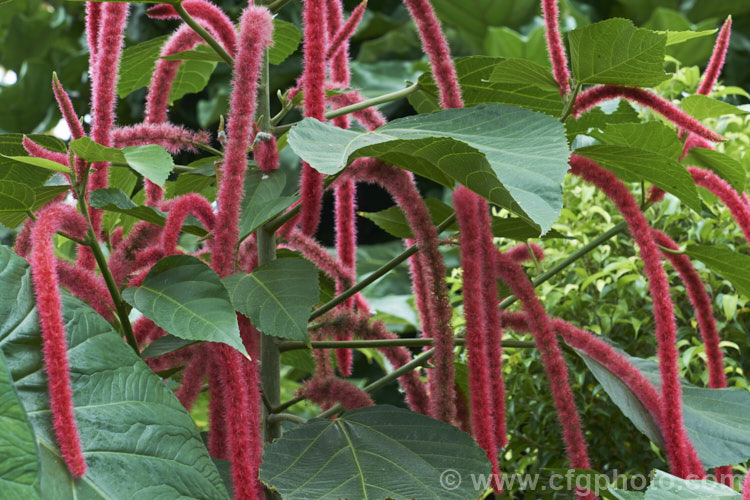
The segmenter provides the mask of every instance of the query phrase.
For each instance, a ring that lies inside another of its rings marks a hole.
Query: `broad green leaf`
[[[545,30],[544,25],[538,25],[525,36],[505,26],[492,26],[488,28],[483,42],[485,55],[490,57],[517,58],[529,60],[550,69],[551,65],[546,47]]]
[[[580,84],[614,84],[634,86],[655,86],[668,78],[663,69],[667,36],[650,30],[635,27],[630,20],[616,18],[603,21],[571,31],[568,35],[571,54],[571,65],[573,76]]]
[[[35,200],[34,190],[26,185],[12,181],[0,181],[0,212],[24,212],[29,210],[33,207]]]
[[[226,344],[236,349],[244,355],[248,356],[240,336],[236,315],[232,303],[217,274],[204,262],[198,258],[186,255],[173,255],[162,259],[153,266],[140,286],[128,288],[122,292],[123,299],[167,332],[182,339],[217,342]]]
[[[699,166],[710,170],[731,184],[733,188],[739,192],[743,192],[745,188],[747,175],[742,165],[739,161],[724,153],[715,150],[704,148],[691,148],[686,158],[681,161],[683,165]]]
[[[750,396],[745,389],[708,389],[694,386],[683,380],[681,384],[684,425],[703,465],[708,468],[745,462],[750,457]],[[596,368],[592,368],[596,363],[581,352],[575,351],[579,354],[614,402],[636,426],[642,432],[657,444],[661,443],[659,427],[636,398],[609,370],[600,365]],[[629,356],[623,353],[659,390],[661,378],[658,365],[656,361]]]
[[[121,60],[117,89],[117,93],[120,98],[124,98],[132,92],[148,85],[162,47],[169,37],[165,35],[124,49]]]
[[[518,241],[525,241],[531,239],[540,237],[538,231],[525,220],[518,218],[508,218],[492,217],[491,222],[493,236],[497,237],[510,239]],[[558,238],[567,238],[557,230],[551,229],[542,236],[541,239]]]
[[[273,19],[273,44],[269,50],[269,63],[273,65],[279,65],[288,57],[296,51],[302,38],[301,32],[294,24],[278,19]]]
[[[122,498],[123,494],[132,496],[228,499],[227,493],[191,418],[174,395],[101,316],[77,299],[63,291],[63,316],[67,332],[74,410],[88,469],[84,478],[73,480],[60,456],[52,427],[47,392],[47,378],[42,362],[41,335],[28,264],[5,247],[0,247],[0,347],[4,353],[19,395],[33,426],[42,459],[41,497],[58,500]]]
[[[623,123],[633,123],[638,124],[642,123],[635,109],[625,100],[622,99],[617,102],[616,107],[612,107],[609,102],[605,102],[582,115],[577,119],[568,118],[565,123],[566,131],[568,137],[571,141],[577,134],[588,134],[593,130],[604,130],[611,125]]]
[[[594,160],[603,167],[613,172],[621,179],[626,182],[638,182],[645,180],[676,196],[689,207],[697,212],[701,211],[701,204],[693,179],[683,166],[673,159],[645,150],[631,147],[615,145],[595,145],[576,149],[576,153]]]
[[[162,146],[152,144],[148,145],[123,147],[122,151],[126,161],[131,168],[158,186],[164,186],[164,184],[174,166],[173,160],[171,156]]]
[[[217,65],[217,61],[187,60],[180,65],[174,80],[169,96],[169,103],[170,105],[184,96],[189,93],[196,93],[202,91],[206,86],[213,72]]]
[[[647,122],[645,123],[634,123],[612,124],[608,125],[603,133],[592,133],[591,135],[606,144],[629,147],[646,151],[666,158],[677,160],[682,152],[683,146],[675,131],[669,127],[659,122]]]
[[[307,324],[312,308],[318,301],[318,273],[316,267],[308,261],[296,258],[280,258],[257,267],[251,274],[240,273],[226,277],[221,280],[228,291],[232,302],[237,311],[248,317],[256,328],[263,333],[277,337],[307,342],[309,338],[307,328]]]
[[[397,205],[378,212],[361,212],[358,214],[372,221],[379,227],[390,234],[399,238],[414,238],[411,228],[407,221],[403,211]],[[429,198],[424,200],[430,213],[431,218],[434,225],[438,225],[453,214],[453,209],[438,199],[433,198]],[[451,228],[457,229],[457,225],[454,223]]]
[[[311,374],[316,372],[316,363],[311,354],[310,350],[304,349],[297,349],[288,351],[282,352],[280,358],[280,362],[304,373],[308,373]]]
[[[496,26],[508,26],[517,28],[532,21],[538,4],[533,0],[475,0],[471,2],[457,2],[453,0],[433,0],[433,5],[440,19],[444,22],[457,28],[463,37],[473,43],[476,47],[480,47],[486,32],[489,28]]]
[[[608,491],[611,496],[611,498],[615,498],[617,500],[644,500],[645,496],[645,492],[639,491],[634,491],[612,488],[606,491]]]
[[[179,350],[199,342],[195,340],[180,338],[171,334],[167,334],[154,340],[148,347],[141,352],[141,357],[144,359],[159,357],[165,354]]]
[[[549,68],[540,65],[528,60],[522,59],[507,59],[498,63],[495,67],[489,79],[490,82],[531,85],[544,89],[549,90],[559,91],[559,88]]]
[[[747,297],[750,297],[750,256],[738,252],[722,246],[694,245],[690,244],[686,248],[687,255],[702,262],[710,269],[731,282],[738,291]]]
[[[680,101],[680,107],[687,113],[699,120],[726,115],[742,115],[746,114],[750,111],[744,110],[728,103],[703,95],[697,94],[686,97]]]
[[[119,213],[152,223],[163,227],[166,222],[166,214],[150,206],[140,205],[135,203],[123,192],[119,189],[113,188],[94,190],[90,194],[90,205],[95,208]],[[183,225],[183,231],[198,236],[204,236],[208,234],[205,229],[197,225],[187,223]]]
[[[10,499],[14,498],[33,499],[40,499],[40,469],[39,452],[33,427],[19,398],[4,356],[0,349],[0,449],[2,449],[2,459],[0,463],[0,497]]]
[[[214,62],[224,62],[224,59],[219,55],[208,45],[200,45],[195,48],[190,50],[181,51],[171,55],[158,57],[161,59],[170,60],[196,60]]]
[[[11,156],[1,155],[6,158],[14,161],[49,170],[66,173],[70,173],[70,169],[67,166],[45,158],[40,158],[29,156]]]
[[[70,142],[70,148],[77,156],[84,160],[91,162],[108,162],[127,163],[123,152],[119,149],[112,147],[108,147],[97,143],[88,137],[82,137]]]
[[[244,195],[241,205],[239,233],[243,239],[249,235],[269,219],[292,204],[296,198],[292,197],[280,197],[286,183],[286,176],[282,170],[276,170],[266,173],[256,169],[247,171],[244,186]]]
[[[346,412],[336,419],[314,419],[289,431],[265,448],[260,473],[261,480],[279,491],[284,500],[341,498],[362,499],[403,498],[436,499],[464,499],[476,497],[478,493],[470,480],[471,474],[489,474],[490,466],[485,454],[469,435],[452,426],[415,412],[385,405],[380,405]],[[455,471],[455,475],[446,478],[445,470]],[[445,480],[455,479],[445,488]],[[289,457],[294,457],[293,467]]]
[[[693,39],[712,35],[718,31],[716,28],[712,30],[694,31],[655,31],[658,33],[667,35],[666,46],[676,45]]]
[[[59,186],[55,185],[45,186],[35,187],[33,190],[35,200],[30,210],[31,212],[35,212],[57,196],[65,192],[69,191],[69,186],[65,185]],[[0,210],[0,223],[10,228],[15,228],[28,218],[28,212],[4,212]],[[0,181],[4,183],[14,181]]]
[[[568,148],[561,123],[554,118],[524,109],[497,104],[489,104],[397,119],[371,133],[344,130],[308,117],[289,131],[289,146],[314,168],[325,174],[336,174],[358,157],[375,157],[451,187],[454,179],[492,202],[507,209],[541,228],[543,234],[557,220],[561,207],[561,184],[567,170]]]
[[[29,156],[22,144],[24,134],[2,134],[0,138],[0,180],[10,180],[33,187],[41,186],[54,173],[47,169],[32,167],[27,164],[7,158],[7,156]],[[47,149],[58,152],[66,152],[67,148],[64,142],[54,137],[46,135],[27,135],[30,139]]]
[[[712,480],[698,480],[696,479],[688,480],[680,478],[659,470],[655,470],[651,485],[647,488],[644,499],[648,500],[741,500],[742,495],[733,489]]]
[[[558,89],[542,88],[530,84],[506,83],[498,83],[489,81],[497,64],[504,59],[481,56],[473,56],[457,59],[455,65],[465,105],[469,107],[484,103],[501,103],[517,106],[521,106],[546,113],[555,116],[560,116],[563,108]],[[427,113],[440,110],[439,93],[430,72],[419,77],[420,90],[409,95],[409,103],[420,113]]]

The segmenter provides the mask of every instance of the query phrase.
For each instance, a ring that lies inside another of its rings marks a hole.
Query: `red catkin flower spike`
[[[22,144],[25,150],[32,156],[39,158],[47,159],[68,166],[68,155],[64,153],[56,152],[48,150],[39,145],[25,135],[22,140]]]
[[[144,221],[139,221],[133,228],[128,235],[113,251],[108,260],[108,266],[115,280],[119,285],[123,284],[128,276],[135,270],[134,268],[138,255],[152,243],[157,240],[163,228]]]
[[[533,259],[539,261],[543,260],[545,256],[542,248],[538,245],[534,243],[527,244],[521,244],[507,250],[505,253],[508,257],[516,263],[520,264],[527,261],[532,260],[532,256],[529,251],[529,246],[533,253]]]
[[[463,102],[457,76],[448,45],[432,6],[428,0],[403,0],[417,26],[422,45],[429,58],[434,79],[439,89],[441,106],[445,109],[463,107]]]
[[[271,45],[273,28],[271,14],[267,9],[251,6],[244,11],[240,24],[239,50],[235,59],[233,74],[233,87],[227,124],[227,142],[221,180],[217,197],[219,207],[213,247],[213,267],[222,277],[230,274],[234,270],[235,250],[239,237],[239,207],[243,193],[237,186],[243,186],[247,164],[246,152],[251,142],[253,132],[252,123],[256,107],[257,82],[260,75],[262,57],[265,49]]]
[[[296,228],[287,235],[287,243],[289,247],[302,253],[304,257],[312,262],[336,282],[338,286],[345,289],[351,287],[354,283],[352,278],[353,270],[344,267],[342,262],[329,254],[319,243]]]
[[[86,471],[86,465],[75,420],[65,327],[62,314],[62,304],[58,283],[52,236],[58,231],[63,231],[77,238],[83,238],[88,228],[87,221],[70,206],[62,204],[57,204],[47,207],[38,212],[38,218],[32,229],[31,273],[37,301],[37,308],[42,335],[43,351],[54,431],[63,459],[73,477],[82,477]]]
[[[750,500],[750,472],[748,472],[745,477],[742,488],[742,500]]]
[[[554,77],[558,84],[561,95],[567,95],[570,91],[570,74],[568,70],[568,63],[563,43],[561,38],[559,26],[559,14],[557,0],[542,0],[541,4],[543,16],[545,21],[547,46],[550,59],[552,64]]]
[[[211,2],[204,0],[185,0],[180,3],[185,9],[189,15],[198,21],[208,29],[217,39],[228,53],[234,57],[237,43],[236,34],[233,23],[223,10]],[[154,19],[181,19],[179,15],[171,4],[161,4],[150,8],[145,12],[148,16]]]
[[[690,474],[692,466],[688,451],[689,441],[683,424],[681,390],[678,365],[678,351],[676,346],[677,330],[667,277],[659,256],[659,251],[648,223],[640,209],[636,200],[624,184],[612,173],[590,160],[575,154],[570,159],[571,172],[596,186],[613,201],[627,223],[631,234],[638,246],[653,300],[654,315],[658,348],[659,366],[662,381],[664,434],[667,455],[670,461],[672,473],[683,478]]]
[[[99,29],[101,21],[103,3],[91,1],[87,1],[86,4],[86,27],[87,43],[89,50],[89,68],[94,68],[95,66],[98,49]]]
[[[81,123],[78,118],[68,95],[63,88],[58,79],[57,74],[53,72],[52,84],[53,92],[62,115],[70,131],[72,140],[78,139],[84,136],[85,132]]]
[[[695,119],[667,100],[649,91],[639,88],[616,85],[601,85],[589,89],[580,94],[576,99],[573,113],[576,118],[600,103],[614,98],[623,98],[653,110],[680,128],[696,134],[712,142],[722,142],[724,138],[702,125]]]
[[[729,185],[726,181],[719,177],[711,171],[695,167],[688,167],[687,169],[692,176],[696,184],[705,187],[725,204],[742,231],[747,241],[750,242],[750,207],[744,201],[743,197]]]
[[[165,255],[171,255],[178,252],[176,246],[178,241],[182,225],[187,215],[191,214],[198,218],[206,229],[210,232],[214,229],[215,217],[211,204],[208,200],[198,193],[188,193],[172,200],[171,200],[169,212],[162,234],[162,250]]]
[[[277,169],[280,161],[277,146],[276,138],[271,134],[261,132],[256,135],[255,144],[253,148],[253,153],[254,159],[258,165],[259,169],[264,172],[270,172]]]
[[[60,284],[69,290],[73,295],[87,303],[108,321],[112,321],[114,317],[114,306],[111,300],[110,294],[102,277],[97,275],[94,271],[78,266],[66,261],[58,260],[56,268]]]
[[[323,408],[330,408],[339,402],[344,409],[348,410],[372,406],[375,404],[367,393],[347,381],[330,376],[326,377],[315,376],[310,381],[306,382],[300,392],[308,399]]]
[[[469,373],[469,389],[471,396],[471,423],[474,436],[479,444],[485,451],[492,467],[492,472],[497,479],[500,473],[498,461],[498,445],[495,432],[495,410],[492,399],[493,379],[501,374],[491,371],[490,352],[490,332],[485,324],[486,318],[483,275],[487,274],[486,270],[489,266],[485,259],[488,255],[483,250],[484,243],[480,229],[484,221],[480,219],[481,198],[463,186],[459,186],[453,193],[453,200],[460,231],[461,265],[463,272],[463,294]],[[500,493],[499,484],[494,484],[496,491]]]
[[[155,144],[162,146],[171,154],[177,154],[184,151],[193,152],[198,151],[194,143],[209,143],[211,138],[209,133],[205,131],[192,132],[184,127],[166,122],[146,123],[116,128],[112,131],[113,145],[118,148],[129,146],[137,146]]]
[[[717,38],[713,52],[698,88],[696,94],[709,95],[717,81],[723,67],[728,49],[731,32],[732,19],[730,15],[724,23]]]
[[[367,0],[363,0],[352,12],[348,20],[334,31],[329,26],[329,32],[332,36],[332,40],[329,44],[326,54],[326,60],[330,61],[340,48],[348,42],[361,21],[367,6]]]

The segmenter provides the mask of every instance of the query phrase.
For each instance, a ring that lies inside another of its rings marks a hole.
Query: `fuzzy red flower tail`
[[[332,38],[326,53],[326,60],[330,61],[343,45],[348,44],[348,41],[351,37],[361,21],[367,6],[367,0],[363,0],[352,12],[349,18],[343,25],[336,28],[337,31],[333,31],[329,26],[329,33]]]
[[[689,167],[687,168],[696,184],[705,187],[721,200],[727,207],[742,231],[747,241],[750,242],[750,207],[744,201],[743,197],[729,185],[726,181],[719,177],[711,171],[695,167]]]
[[[663,412],[665,425],[665,443],[673,474],[683,477],[692,472],[688,451],[689,441],[683,424],[681,390],[678,365],[678,351],[676,345],[677,330],[667,277],[660,259],[658,247],[652,235],[651,229],[633,196],[624,184],[612,173],[590,160],[575,154],[570,159],[571,172],[596,186],[612,200],[627,222],[630,232],[638,246],[641,259],[643,260],[653,301],[656,334],[664,404]]]
[[[211,204],[201,195],[197,193],[188,193],[172,200],[171,200],[169,212],[162,235],[162,247],[164,255],[170,255],[177,252],[176,246],[178,241],[182,225],[187,215],[191,214],[197,217],[208,231],[212,231],[214,227],[215,217]]]
[[[570,93],[570,74],[568,70],[568,63],[564,46],[562,42],[559,26],[559,14],[557,0],[542,0],[541,5],[546,28],[546,39],[549,56],[552,64],[554,77],[558,84],[561,96]]]
[[[234,57],[237,43],[235,28],[231,20],[219,7],[208,1],[204,0],[184,0],[180,3],[185,9],[189,15],[198,21],[208,29],[218,40],[227,52]],[[172,5],[166,4],[161,4],[150,8],[145,12],[148,16],[154,19],[181,19],[179,15]]]
[[[277,169],[279,166],[280,161],[277,146],[276,137],[270,134],[258,133],[255,140],[255,144],[253,148],[253,155],[259,169],[264,172],[270,172]]]
[[[709,95],[713,88],[720,74],[724,64],[729,44],[731,32],[732,20],[730,15],[724,23],[717,38],[713,52],[698,88],[696,94]]]
[[[602,102],[617,98],[624,98],[657,112],[680,128],[696,134],[712,142],[722,142],[724,138],[704,126],[698,121],[667,100],[651,92],[639,88],[616,85],[601,85],[587,90],[579,95],[576,99],[574,107],[574,116],[577,117]]]
[[[374,404],[370,396],[361,389],[346,381],[332,376],[326,377],[316,376],[306,383],[300,392],[308,399],[314,403],[326,409],[331,407],[338,403],[347,410],[373,406]]]
[[[115,128],[112,134],[114,147],[139,146],[151,144],[156,144],[162,146],[171,154],[177,154],[184,151],[193,152],[198,151],[194,143],[210,143],[210,133],[203,131],[194,132],[178,125],[163,122],[161,123],[147,123]]]
[[[62,313],[62,304],[58,283],[52,236],[58,231],[64,231],[74,237],[81,238],[85,236],[88,225],[84,217],[77,213],[72,207],[62,204],[54,204],[38,212],[38,218],[32,229],[31,269],[37,303],[37,308],[42,335],[43,351],[54,431],[63,459],[73,477],[82,477],[86,471],[86,464],[75,419],[67,347],[66,333]]]
[[[47,150],[26,136],[24,136],[22,140],[22,144],[25,150],[32,156],[39,158],[47,159],[68,166],[68,154]]]

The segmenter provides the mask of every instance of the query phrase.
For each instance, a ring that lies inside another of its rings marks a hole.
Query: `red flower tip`
[[[68,155],[64,153],[56,152],[45,149],[26,136],[24,136],[22,140],[22,144],[24,148],[31,156],[50,160],[68,166]]]
[[[301,392],[308,399],[322,408],[327,409],[339,402],[344,409],[348,410],[371,406],[375,405],[370,396],[361,389],[344,380],[333,377],[322,377],[316,376],[304,384]]]
[[[231,55],[235,54],[237,41],[234,26],[229,17],[216,5],[206,0],[184,0],[180,3],[185,9],[189,15],[201,23],[211,34],[217,38],[227,52]],[[148,16],[154,19],[181,19],[172,5],[166,4],[161,4],[150,8],[146,12]]]
[[[708,95],[713,89],[725,62],[726,54],[728,49],[731,32],[732,19],[730,15],[724,23],[717,38],[713,52],[698,88],[696,94]]]
[[[363,0],[352,12],[348,20],[334,34],[326,52],[326,60],[331,60],[338,50],[343,46],[345,42],[349,40],[360,23],[367,6],[367,0]],[[341,1],[339,0],[331,0],[334,1]]]
[[[178,241],[182,225],[187,215],[191,214],[197,217],[209,232],[214,228],[215,216],[210,202],[200,194],[196,193],[188,193],[170,201],[169,212],[162,234],[162,250],[165,255],[171,255],[177,252],[176,246]]]
[[[696,184],[705,187],[725,204],[742,231],[747,241],[750,242],[750,208],[741,195],[730,186],[727,182],[710,171],[696,167],[686,167]]]
[[[544,259],[545,255],[543,249],[535,243],[530,242],[527,244],[521,244],[509,249],[504,253],[513,261],[518,264],[531,260],[532,260],[532,256],[528,249],[531,248],[534,260],[540,261]]]
[[[68,95],[63,88],[58,79],[57,74],[53,72],[52,84],[53,92],[62,115],[68,126],[69,127],[72,139],[78,139],[84,136],[85,132],[81,123],[78,118]]]
[[[558,84],[561,96],[570,93],[570,75],[568,69],[568,64],[564,46],[560,34],[558,18],[559,14],[557,0],[542,0],[542,11],[545,22],[546,30],[546,37],[549,56],[552,64],[554,77]]]
[[[254,158],[260,170],[264,172],[271,172],[279,167],[279,158],[276,140],[274,136],[271,134],[260,132],[255,137],[253,152]]]

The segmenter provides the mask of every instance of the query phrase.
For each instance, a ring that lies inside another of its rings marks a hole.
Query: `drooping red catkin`
[[[715,85],[724,64],[730,39],[732,20],[730,15],[724,23],[717,38],[712,54],[702,79],[696,92],[698,94],[709,95]]]
[[[103,3],[88,1],[86,4],[86,27],[87,43],[89,51],[89,68],[94,68],[98,49],[99,29],[101,21]]]
[[[44,148],[26,136],[24,136],[22,140],[22,144],[25,150],[32,156],[47,159],[68,166],[68,154],[47,150],[49,149]]]
[[[324,121],[325,105],[325,59],[327,39],[326,24],[326,10],[321,3],[313,0],[303,0],[303,22],[304,30],[303,51],[304,59],[301,80],[304,93],[304,116]],[[322,181],[322,175],[303,162],[301,180],[301,196],[302,212],[299,220],[303,232],[308,235],[313,235],[316,231],[320,220],[323,190]]]
[[[329,254],[319,243],[312,238],[304,234],[301,230],[294,229],[286,236],[286,241],[289,247],[302,253],[304,257],[312,262],[344,289],[351,287],[354,283],[353,277],[353,270],[345,267],[343,263]]]
[[[747,241],[750,242],[750,208],[744,201],[741,195],[730,186],[727,182],[710,171],[696,167],[686,167],[696,184],[705,187],[721,200],[727,207],[742,231]]]
[[[147,123],[115,128],[112,133],[113,146],[119,148],[129,146],[137,146],[155,144],[162,146],[171,154],[177,154],[184,151],[197,152],[196,143],[210,143],[210,134],[205,131],[191,131],[182,126],[164,122],[159,123]]]
[[[171,201],[169,212],[162,234],[162,247],[163,251],[167,256],[177,252],[176,246],[178,241],[182,225],[187,215],[191,214],[199,219],[202,224],[209,232],[213,230],[215,221],[215,216],[210,202],[200,194],[196,193],[188,193],[169,201]]]
[[[229,17],[218,7],[209,1],[203,0],[184,0],[181,4],[185,9],[189,15],[204,25],[221,44],[228,53],[233,56],[235,55],[237,42],[234,26]],[[181,19],[179,15],[172,5],[162,4],[149,8],[145,13],[150,17],[156,19]]]
[[[260,170],[264,172],[270,172],[277,169],[280,161],[277,146],[276,137],[270,134],[264,134],[263,140],[257,140],[262,135],[257,133],[254,147],[253,148],[253,156]]]
[[[339,402],[343,408],[348,410],[371,406],[375,405],[370,396],[361,389],[346,381],[335,377],[322,377],[316,376],[306,382],[300,391],[306,398],[324,408],[329,408]]]
[[[403,0],[416,24],[424,51],[429,56],[433,77],[439,89],[441,106],[446,109],[463,107],[463,102],[456,72],[452,60],[448,44],[442,31],[438,20],[433,8],[428,0]]]
[[[367,7],[367,0],[363,0],[352,12],[349,18],[342,26],[337,25],[334,29],[329,23],[329,36],[331,40],[326,53],[326,60],[329,62],[342,46],[347,45],[349,40],[358,26]],[[331,19],[329,14],[328,20],[330,24]]]
[[[545,255],[543,250],[539,245],[530,242],[529,244],[521,244],[509,249],[505,251],[506,256],[518,264],[531,260],[532,260],[532,256],[528,249],[531,248],[534,260],[540,261],[544,259]]]
[[[423,336],[433,338],[435,351],[434,367],[428,374],[431,399],[430,415],[446,422],[452,422],[455,416],[454,368],[453,333],[451,326],[452,310],[449,302],[445,278],[445,269],[439,249],[438,235],[425,205],[411,175],[400,169],[382,164],[376,160],[364,159],[350,165],[348,175],[353,175],[356,179],[379,184],[386,189],[404,212],[420,250],[415,254],[412,275],[416,296]]]
[[[627,223],[631,234],[638,246],[652,296],[658,348],[659,365],[662,383],[665,446],[673,474],[683,478],[692,471],[686,446],[689,441],[683,423],[681,393],[678,364],[678,351],[676,345],[677,332],[672,302],[667,277],[659,256],[659,251],[648,224],[635,199],[625,185],[613,174],[589,159],[573,154],[570,161],[572,173],[595,185],[613,201]]]
[[[28,218],[23,224],[14,241],[14,251],[20,256],[26,258],[31,250],[31,233],[34,223],[34,219]]]
[[[685,286],[694,309],[696,317],[705,346],[709,376],[709,388],[726,388],[726,377],[724,371],[724,365],[723,354],[719,346],[720,340],[714,316],[710,297],[698,274],[688,256],[684,254],[678,254],[662,251],[663,256],[668,259],[680,276]],[[657,244],[669,250],[678,251],[679,247],[670,237],[658,230],[652,229],[653,238]]]
[[[197,353],[191,360],[185,368],[183,372],[182,381],[180,387],[175,393],[180,402],[187,410],[191,409],[202,388],[203,380],[206,373],[206,356],[201,353]]]
[[[86,269],[63,260],[58,260],[56,268],[58,277],[61,285],[68,289],[73,295],[87,303],[108,321],[111,321],[114,317],[114,307],[109,293],[103,278],[90,269]]]
[[[710,141],[721,142],[724,138],[702,125],[695,119],[667,100],[649,91],[639,88],[614,85],[601,85],[589,89],[581,93],[576,99],[573,114],[577,117],[604,101],[617,98],[624,98],[648,108],[660,114],[680,128],[696,134]]]
[[[748,472],[745,477],[742,488],[742,500],[750,500],[750,472]]]
[[[386,121],[385,117],[374,107],[370,107],[351,113],[351,116],[361,124],[368,131],[374,130],[379,127],[385,125]],[[338,108],[360,103],[366,99],[357,91],[353,91],[342,94],[335,95],[330,97],[329,101]]]
[[[74,237],[83,238],[86,233],[88,225],[84,217],[77,213],[73,207],[63,204],[56,204],[47,207],[38,212],[38,218],[32,229],[31,269],[37,303],[37,308],[42,335],[43,351],[54,431],[63,458],[71,474],[75,477],[82,477],[86,471],[86,465],[75,420],[65,327],[62,314],[62,303],[58,285],[58,281],[52,236],[58,231],[63,231]]]
[[[145,316],[142,316],[133,323],[133,331],[139,346],[149,344],[159,336],[158,332],[159,328],[156,324]]]
[[[502,372],[498,373],[491,371],[490,353],[490,342],[495,339],[485,324],[487,317],[485,309],[489,304],[485,303],[483,277],[489,267],[480,229],[484,221],[480,219],[481,201],[478,196],[463,186],[459,186],[453,192],[453,200],[460,231],[459,237],[461,252],[461,266],[463,270],[463,300],[466,323],[466,346],[468,355],[471,419],[473,434],[479,445],[484,449],[491,464],[493,474],[499,477],[498,450],[495,429],[497,416],[492,398],[499,396],[494,393],[492,379],[496,377],[502,377]]]
[[[257,80],[260,76],[262,55],[265,49],[271,45],[273,28],[271,14],[267,9],[251,6],[244,10],[240,23],[240,36],[233,74],[233,87],[227,124],[227,142],[221,180],[217,197],[219,208],[214,236],[213,268],[222,276],[230,275],[234,268],[235,250],[238,240],[239,205],[243,194],[239,186],[243,186],[247,164],[246,152],[252,140],[252,122],[256,107]]]
[[[557,0],[542,0],[541,4],[543,16],[545,21],[547,46],[550,60],[552,64],[554,77],[558,84],[561,96],[570,93],[570,75],[568,69],[568,64],[564,46],[562,42],[559,26],[559,14]]]
[[[347,269],[351,270],[351,281],[356,278],[354,271],[356,267],[356,221],[355,217],[356,205],[356,188],[353,179],[347,178],[334,185],[335,208],[335,243],[337,254],[342,263]],[[330,59],[326,57],[330,63],[330,73],[331,79],[343,87],[348,87],[350,83],[349,54],[348,36],[333,52],[329,45]],[[333,38],[340,31],[343,20],[343,8],[341,0],[326,0],[327,20],[327,27],[329,39]],[[336,354],[338,367],[342,375],[349,376],[352,370],[352,349],[336,349]],[[344,115],[333,119],[333,124],[338,127],[346,129],[350,126],[349,116]],[[354,307],[354,298],[352,297],[339,307],[350,309]],[[346,334],[336,337],[336,340],[349,340],[350,336]],[[341,293],[346,287],[337,284],[336,293]],[[360,18],[364,10],[363,4],[361,9]]]
[[[138,254],[153,243],[157,242],[163,228],[144,221],[139,221],[133,228],[126,238],[117,246],[113,248],[113,251],[108,259],[108,266],[114,278],[118,285],[122,285],[130,274],[134,271],[134,267]]]
[[[581,419],[576,409],[574,397],[570,388],[568,371],[550,319],[535,292],[531,282],[521,268],[498,249],[496,253],[495,268],[497,275],[511,290],[520,301],[522,309],[527,317],[529,329],[534,336],[549,383],[570,464],[574,468],[590,468],[586,442],[582,430]]]

